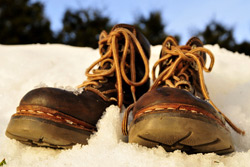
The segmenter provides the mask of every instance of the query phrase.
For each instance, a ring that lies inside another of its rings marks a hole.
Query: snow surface
[[[179,151],[168,153],[161,147],[151,149],[126,142],[127,139],[121,134],[121,123],[122,117],[117,106],[110,106],[98,123],[98,132],[91,136],[88,145],[84,146],[77,145],[68,150],[55,150],[47,148],[37,148],[24,145],[14,140],[11,140],[5,136],[5,130],[11,116],[15,111],[21,98],[29,91],[34,88],[43,86],[60,87],[68,90],[72,90],[86,78],[84,75],[85,69],[95,60],[99,58],[98,50],[88,48],[74,47],[56,44],[48,44],[44,45],[37,44],[33,45],[22,45],[10,46],[0,45],[0,111],[1,115],[0,120],[0,161],[5,158],[8,167],[56,167],[75,167],[86,166],[90,167],[99,166],[109,167],[116,166],[133,166],[182,167],[186,166],[199,167],[229,167],[250,166],[250,110],[249,106],[250,102],[250,57],[222,49],[217,46],[205,45],[215,54],[215,65],[213,71],[205,76],[206,83],[212,100],[235,124],[246,131],[246,135],[244,137],[237,134],[231,130],[236,149],[236,152],[223,156],[219,156],[213,153],[188,155]],[[150,68],[159,57],[161,46],[153,46],[150,62]]]

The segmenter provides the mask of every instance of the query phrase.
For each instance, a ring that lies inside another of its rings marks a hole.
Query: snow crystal
[[[42,166],[53,167],[58,166],[62,167],[99,166],[152,166],[183,167],[189,166],[196,167],[246,167],[250,165],[250,110],[248,106],[250,103],[250,57],[237,53],[233,53],[217,46],[206,45],[205,47],[211,50],[215,56],[215,63],[213,71],[205,74],[205,80],[212,100],[221,110],[225,114],[238,126],[246,131],[246,136],[241,136],[231,130],[236,149],[236,152],[228,155],[220,156],[213,153],[188,155],[180,151],[176,151],[171,153],[167,152],[160,146],[152,149],[137,145],[127,143],[127,138],[122,135],[121,130],[121,124],[123,113],[120,113],[119,108],[113,105],[107,108],[103,116],[99,121],[97,125],[98,131],[92,135],[86,146],[76,145],[72,149],[64,150],[55,150],[48,148],[39,148],[27,146],[6,137],[4,133],[10,118],[23,95],[32,89],[40,87],[55,87],[79,93],[83,90],[74,88],[85,80],[84,71],[93,61],[99,58],[98,51],[90,48],[76,47],[54,44],[46,45],[28,45],[10,46],[0,45],[1,60],[0,65],[1,68],[0,73],[1,80],[0,85],[0,111],[1,115],[0,120],[0,161],[5,158],[8,167],[38,167]],[[153,46],[150,62],[150,70],[159,56],[161,46]]]

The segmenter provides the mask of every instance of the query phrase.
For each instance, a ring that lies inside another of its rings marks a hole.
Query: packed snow
[[[123,113],[119,113],[118,106],[110,106],[106,111],[98,123],[98,131],[92,135],[88,142],[89,144],[84,146],[76,145],[72,149],[64,150],[56,150],[48,148],[40,148],[27,146],[6,137],[5,132],[8,122],[11,116],[15,111],[21,98],[25,94],[32,89],[45,86],[56,87],[69,90],[75,90],[76,86],[86,79],[84,75],[85,69],[95,60],[99,58],[98,50],[85,47],[74,47],[57,44],[47,44],[45,45],[36,44],[32,45],[22,45],[10,46],[0,45],[0,111],[1,115],[0,120],[0,161],[5,158],[7,164],[6,167],[56,167],[78,167],[85,166],[89,167],[102,166],[116,167],[131,166],[184,167],[188,166],[197,167],[248,167],[250,164],[250,110],[249,106],[250,102],[250,57],[245,55],[231,52],[217,46],[206,45],[205,47],[209,49],[214,53],[215,59],[215,66],[211,73],[205,74],[205,80],[212,100],[222,111],[226,115],[239,127],[247,131],[245,136],[239,135],[231,129],[233,140],[235,144],[236,152],[228,155],[220,156],[213,153],[205,154],[196,154],[188,155],[179,151],[168,153],[161,147],[151,149],[135,144],[130,144],[126,142],[127,138],[122,135],[121,130],[121,122]],[[159,56],[161,46],[151,46],[151,53],[150,66],[151,68]]]

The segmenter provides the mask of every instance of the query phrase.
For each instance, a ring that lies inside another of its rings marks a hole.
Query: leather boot
[[[128,136],[130,143],[137,143],[144,146],[150,147],[154,147],[158,145],[164,147],[166,151],[173,151],[178,149],[190,153],[201,153],[214,152],[218,154],[225,154],[234,151],[234,147],[232,141],[230,131],[226,126],[226,122],[239,133],[244,134],[244,132],[237,128],[213,103],[210,99],[204,82],[203,71],[211,72],[214,62],[214,58],[212,53],[208,49],[204,48],[202,43],[198,38],[194,37],[189,40],[186,45],[180,47],[173,37],[167,37],[162,46],[160,58],[153,67],[152,76],[154,82],[147,93],[146,93],[134,104],[129,107],[125,114],[123,122],[123,133]],[[127,118],[130,111],[132,111],[133,117],[128,133],[127,126]],[[210,56],[210,66],[206,69],[206,54]],[[157,78],[155,76],[156,67],[159,67],[159,74]]]
[[[47,87],[48,88],[40,88],[32,90],[25,95],[21,100],[16,113],[11,118],[6,131],[6,135],[10,138],[18,140],[23,143],[34,146],[43,146],[55,148],[68,148],[77,143],[86,144],[89,137],[92,133],[96,131],[96,124],[102,115],[106,108],[112,104],[118,105],[121,109],[122,105],[128,106],[132,103],[149,89],[148,68],[148,61],[150,54],[150,45],[146,38],[131,25],[120,24],[113,27],[109,34],[104,31],[100,34],[99,47],[101,58],[95,62],[86,70],[87,80],[79,86],[83,88],[82,92],[78,94],[60,89]]]

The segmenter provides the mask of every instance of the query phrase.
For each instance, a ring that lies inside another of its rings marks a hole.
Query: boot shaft
[[[99,50],[101,57],[98,61],[91,65],[86,71],[86,75],[88,76],[88,80],[84,82],[82,86],[84,86],[86,90],[91,90],[95,92],[99,92],[101,96],[106,97],[107,99],[115,101],[114,104],[118,101],[120,108],[122,102],[126,106],[132,103],[144,93],[148,90],[149,86],[148,71],[148,60],[150,56],[150,45],[146,38],[133,26],[124,24],[118,24],[111,30],[109,34],[104,31],[100,34],[99,46]],[[99,66],[98,69],[92,69],[96,66]]]
[[[163,44],[160,56],[161,61],[157,61],[153,69],[153,80],[156,80],[154,72],[157,65],[159,65],[159,77],[163,72],[166,73],[171,70],[173,71],[166,76],[162,77],[159,85],[166,87],[176,88],[185,90],[202,99],[206,99],[205,98],[202,91],[201,84],[201,78],[199,72],[198,64],[201,64],[201,68],[205,68],[206,58],[206,52],[201,51],[203,47],[203,43],[199,39],[195,37],[191,38],[185,45],[179,46],[176,40],[172,37],[167,37]],[[199,51],[193,52],[194,49]],[[197,60],[194,59],[195,56]],[[192,56],[188,55],[192,54]],[[181,61],[180,59],[181,56]]]

